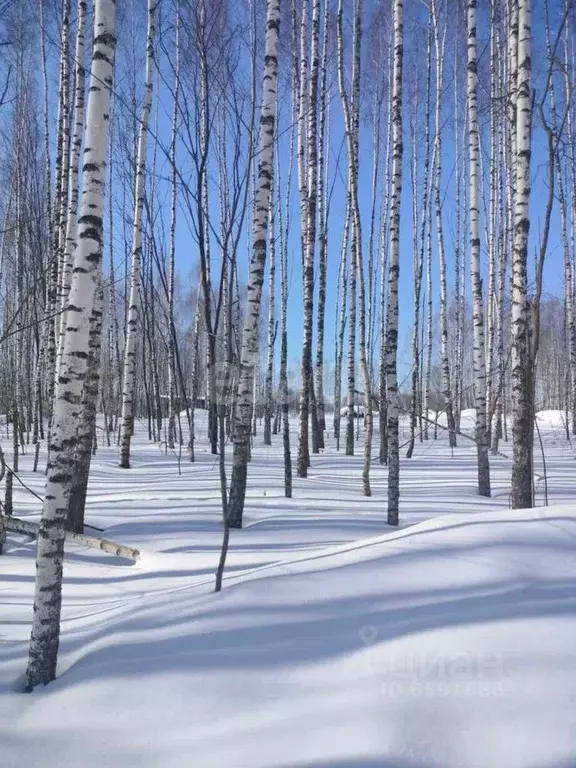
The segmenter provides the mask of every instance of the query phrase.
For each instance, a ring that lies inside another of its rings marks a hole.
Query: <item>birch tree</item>
[[[292,466],[290,438],[287,364],[288,366],[288,340],[287,323],[288,301],[288,241],[291,227],[290,204],[290,194],[292,183],[294,138],[294,130],[295,122],[292,120],[292,128],[289,135],[290,145],[285,204],[285,219],[283,214],[280,196],[281,169],[279,152],[277,152],[278,208],[280,244],[281,288],[280,337],[280,359],[279,386],[282,415],[282,430],[284,465],[284,488],[286,498],[292,498]],[[295,78],[294,71],[291,77]],[[293,108],[291,114],[295,113]]]
[[[444,64],[446,41],[446,23],[441,31],[437,0],[431,0],[431,8],[436,66],[436,92],[434,158],[432,175],[433,183],[433,196],[436,219],[436,224],[438,247],[440,289],[440,320],[442,382],[450,444],[451,448],[456,446],[456,435],[453,408],[450,363],[448,351],[447,284],[446,256],[441,192],[443,160],[442,149],[442,110],[444,74]]]
[[[68,303],[67,323],[57,395],[54,406],[52,430],[45,496],[37,548],[35,590],[33,620],[26,677],[26,689],[31,690],[39,684],[47,684],[55,678],[59,642],[65,529],[77,441],[77,428],[83,383],[86,375],[89,323],[101,270],[105,176],[108,141],[110,93],[112,87],[116,38],[115,0],[96,0],[94,10],[94,31],[91,70],[86,122],[84,159],[82,171],[82,193],[78,222],[78,236],[74,268]]]
[[[528,508],[533,506],[532,480],[533,391],[530,352],[530,339],[527,272],[528,242],[530,227],[530,203],[531,181],[530,177],[531,155],[531,0],[517,0],[518,12],[517,81],[515,119],[516,146],[515,151],[514,249],[512,263],[511,381],[512,387],[512,419],[513,457],[511,498],[512,508]]]
[[[392,191],[390,213],[390,235],[386,354],[388,457],[388,525],[399,525],[400,472],[399,449],[399,398],[397,373],[398,323],[398,298],[400,263],[400,219],[402,184],[403,138],[402,117],[403,32],[403,0],[394,0],[394,48],[392,122],[393,135],[392,154]]]
[[[335,350],[334,402],[334,416],[333,421],[336,450],[340,451],[341,425],[342,381],[342,375],[347,308],[348,284],[348,267],[347,260],[350,235],[350,221],[351,217],[350,206],[350,196],[347,195],[346,213],[343,230],[338,279],[336,303],[334,344]]]
[[[176,161],[180,80],[180,12],[179,1],[177,0],[175,10],[175,50],[173,103],[172,120],[172,132],[170,148],[171,182],[171,211],[170,234],[169,278],[168,291],[168,375],[169,379],[168,388],[168,405],[169,409],[168,422],[168,446],[174,449],[176,428],[175,400],[176,382],[174,309],[174,294],[176,246],[177,200],[177,172]]]
[[[272,189],[270,197],[269,230],[269,249],[270,253],[269,266],[268,301],[267,336],[267,354],[265,376],[264,409],[264,421],[263,440],[265,445],[272,445],[273,389],[274,353],[277,326],[275,315],[276,258],[275,209],[274,193]]]
[[[249,455],[254,372],[257,357],[262,291],[266,258],[271,194],[274,169],[274,151],[276,120],[276,93],[278,77],[278,53],[280,18],[280,0],[267,0],[267,16],[264,66],[262,86],[263,90],[259,130],[258,173],[252,232],[252,251],[247,288],[248,298],[246,315],[243,329],[234,436],[233,463],[228,506],[229,524],[231,528],[241,528],[246,490],[247,468]]]
[[[431,44],[432,40],[431,19],[429,19],[427,35],[427,56],[424,140],[424,164],[421,188],[422,193],[421,217],[419,239],[416,233],[418,225],[417,215],[418,201],[417,187],[417,139],[415,134],[413,150],[415,169],[413,173],[414,181],[412,191],[414,212],[413,222],[414,232],[414,323],[412,337],[412,398],[410,422],[410,441],[407,452],[407,458],[411,458],[414,451],[415,435],[420,413],[420,422],[423,404],[420,400],[420,357],[421,353],[420,342],[420,313],[427,221],[429,177],[430,165],[430,115],[431,93],[431,73],[432,67]]]
[[[306,48],[307,38],[307,18],[308,0],[304,0],[302,7],[300,95],[298,131],[302,222],[304,329],[301,368],[301,384],[299,414],[299,437],[297,463],[297,473],[299,477],[306,477],[310,461],[309,452],[309,419],[312,402],[313,374],[312,356],[313,328],[314,273],[316,244],[317,192],[318,161],[317,156],[318,137],[317,132],[317,105],[318,101],[320,0],[312,0],[310,71],[308,93],[307,58]],[[317,430],[317,425],[312,418],[312,430]]]
[[[64,134],[70,130],[67,118],[68,104],[68,79],[70,0],[62,0],[62,24],[60,44],[59,89],[55,165],[55,192],[52,204],[50,224],[52,253],[48,263],[47,306],[48,319],[47,324],[45,349],[48,372],[48,384],[47,399],[51,409],[53,405],[53,398],[57,372],[56,368],[57,342],[59,326],[58,284],[62,242],[64,234],[66,207],[63,201],[63,181],[66,170],[65,155],[66,143]],[[51,426],[51,411],[49,417],[49,433]],[[41,23],[44,31],[43,17]]]
[[[360,66],[361,16],[362,11],[361,0],[355,0],[354,7],[351,96],[349,96],[345,84],[344,59],[343,4],[341,0],[338,5],[337,24],[338,72],[338,82],[344,118],[348,156],[347,195],[346,207],[350,214],[350,268],[348,282],[349,291],[348,336],[348,368],[346,442],[346,455],[354,455],[354,430],[356,413],[356,341],[357,319],[357,284],[359,272],[358,258],[361,252],[361,236],[357,189],[358,185],[358,150]]]
[[[326,147],[330,147],[329,120],[329,107],[327,89],[328,27],[328,0],[324,0],[323,9],[323,33],[320,72],[320,89],[319,98],[320,104],[318,150],[318,214],[319,278],[315,378],[315,390],[317,406],[319,448],[324,448],[324,433],[326,429],[324,388],[324,341],[327,271],[328,245],[328,215],[327,184],[329,163],[326,157]]]
[[[138,296],[142,256],[142,222],[145,192],[146,154],[147,150],[148,128],[152,102],[156,0],[148,0],[148,15],[146,57],[145,94],[139,130],[134,197],[134,208],[132,246],[132,267],[124,359],[120,456],[120,468],[130,468],[130,448],[134,425],[134,408],[136,345],[138,320]]]
[[[477,0],[468,0],[467,10],[468,68],[467,90],[468,98],[469,158],[469,186],[471,278],[473,295],[474,357],[474,387],[476,411],[476,438],[478,469],[478,493],[483,496],[490,496],[490,472],[488,454],[488,437],[486,421],[486,367],[482,289],[480,266],[480,227],[479,223],[480,151],[477,104]]]
[[[380,464],[386,464],[388,460],[387,419],[387,397],[386,346],[387,342],[386,323],[387,312],[386,307],[388,268],[389,251],[390,209],[391,186],[390,181],[392,148],[393,92],[389,77],[388,98],[388,110],[385,165],[383,200],[381,212],[380,233],[380,308],[379,329],[380,333],[378,379],[379,403],[379,423],[380,435],[379,460]],[[394,52],[393,39],[390,40],[389,73],[393,71]]]
[[[349,170],[351,185],[353,220],[352,241],[351,246],[355,253],[355,261],[357,272],[359,312],[359,349],[364,388],[364,409],[365,427],[364,460],[362,476],[364,496],[371,496],[370,475],[373,421],[372,414],[371,379],[367,346],[366,297],[363,263],[362,234],[358,184],[359,165],[360,81],[362,18],[363,7],[362,0],[357,0],[354,27],[353,53],[354,61],[353,71],[352,114],[345,118],[351,120],[346,131],[350,163]]]
[[[102,286],[97,291],[90,319],[87,368],[82,397],[82,406],[78,425],[74,475],[70,491],[70,495],[68,515],[68,529],[77,533],[84,533],[84,514],[92,452],[94,447],[96,424],[96,414],[100,377],[101,333],[102,325]]]
[[[566,122],[567,144],[566,155],[568,162],[568,181],[567,186],[570,191],[571,206],[566,199],[566,208],[571,210],[570,243],[570,251],[576,260],[576,144],[574,124],[574,110],[572,109],[574,97],[574,59],[570,60],[569,43],[570,35],[567,27],[564,37],[564,90],[567,107]],[[568,340],[570,345],[570,366],[571,370],[570,385],[571,432],[576,435],[576,317],[575,298],[573,290],[574,266],[572,262],[569,269],[567,264],[565,270],[565,280]],[[570,7],[570,0],[565,0],[564,6],[566,18]],[[572,34],[572,56],[574,56],[574,38]]]
[[[69,179],[68,183],[69,201],[67,212],[66,232],[63,247],[63,255],[61,281],[61,294],[59,322],[59,332],[56,365],[56,378],[58,375],[66,324],[66,314],[65,309],[69,291],[73,264],[74,253],[76,246],[77,214],[79,193],[78,185],[79,164],[84,124],[84,90],[85,86],[84,57],[84,43],[87,8],[87,0],[79,0],[77,10],[77,30],[75,52],[75,95],[73,119],[73,133],[69,166]]]

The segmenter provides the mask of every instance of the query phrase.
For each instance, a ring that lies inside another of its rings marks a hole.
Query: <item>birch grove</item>
[[[468,456],[478,478],[469,492],[520,508],[546,503],[550,488],[537,432],[539,411],[557,411],[563,438],[573,443],[576,432],[576,8],[574,0],[501,0],[425,0],[416,4],[362,0],[173,0],[115,4],[114,0],[12,0],[0,13],[0,556],[8,558],[14,528],[32,530],[19,517],[26,503],[42,505],[27,687],[50,682],[56,674],[65,543],[90,537],[92,478],[111,451],[124,483],[150,469],[140,441],[172,469],[184,503],[196,511],[207,497],[196,476],[210,464],[221,509],[222,546],[216,589],[225,589],[227,554],[242,534],[246,509],[261,496],[292,509],[316,489],[317,470],[336,460],[361,508],[385,527],[403,523],[402,470],[433,458],[452,472]],[[281,456],[280,470],[262,488],[252,485],[252,455],[259,464]],[[31,490],[28,473],[47,480],[43,494]]]

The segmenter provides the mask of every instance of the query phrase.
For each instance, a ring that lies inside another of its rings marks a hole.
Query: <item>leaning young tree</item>
[[[474,391],[476,411],[476,439],[478,463],[478,493],[483,496],[490,496],[490,471],[488,455],[488,436],[486,420],[486,368],[482,287],[480,271],[480,227],[479,223],[480,151],[477,98],[477,0],[468,0],[467,13],[468,80],[467,84],[468,104],[469,150],[469,187],[471,279],[472,280],[474,345],[473,349],[474,371]]]
[[[278,77],[278,51],[280,16],[280,0],[268,0],[262,102],[260,118],[257,185],[254,209],[252,250],[247,287],[247,306],[242,338],[234,436],[233,461],[228,510],[230,528],[241,528],[246,490],[247,470],[250,446],[251,421],[255,366],[258,354],[261,302],[265,268],[272,185],[274,170],[274,152],[277,102],[276,93]]]
[[[136,344],[138,320],[138,299],[142,254],[142,237],[148,127],[152,101],[156,0],[148,0],[148,18],[146,58],[145,95],[139,130],[135,185],[132,251],[132,270],[126,332],[123,383],[121,440],[120,445],[120,468],[130,468],[130,449],[134,423],[135,372],[136,354]]]
[[[57,394],[55,398],[45,496],[37,546],[34,609],[26,682],[27,690],[55,679],[60,630],[64,544],[70,491],[72,486],[77,444],[77,426],[80,415],[82,390],[86,373],[89,341],[90,321],[101,271],[102,254],[104,194],[108,143],[110,95],[113,79],[116,38],[116,10],[114,0],[96,0],[94,12],[94,33],[82,174],[82,194],[78,222],[78,238],[67,310],[67,322]]]
[[[402,182],[403,141],[402,126],[402,84],[403,62],[403,0],[394,0],[394,52],[393,75],[392,126],[392,191],[390,209],[390,236],[388,298],[385,359],[387,397],[388,467],[388,525],[399,525],[399,490],[400,472],[399,449],[399,399],[397,371],[398,325],[398,297],[400,262],[400,221]]]

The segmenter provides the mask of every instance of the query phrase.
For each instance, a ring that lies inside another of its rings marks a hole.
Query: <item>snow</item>
[[[565,430],[566,422],[566,414],[564,411],[556,410],[543,410],[536,413],[536,418],[539,428],[549,430]]]
[[[30,626],[34,569],[33,544],[12,534],[0,562],[0,735],[2,768],[17,766],[181,768],[190,765],[214,768],[569,768],[576,754],[576,518],[574,456],[554,411],[538,418],[546,453],[551,507],[544,507],[540,482],[537,509],[509,511],[510,444],[502,443],[502,456],[491,457],[493,499],[479,499],[474,490],[475,443],[462,437],[452,459],[445,436],[417,445],[413,460],[403,461],[401,529],[386,526],[386,469],[373,463],[373,498],[361,496],[362,451],[352,458],[337,454],[331,440],[323,454],[313,458],[308,480],[295,479],[293,500],[283,499],[281,439],[268,449],[257,435],[249,475],[245,530],[233,534],[223,593],[213,594],[213,576],[221,534],[217,464],[202,436],[195,466],[182,459],[180,475],[175,455],[147,442],[142,427],[135,432],[133,470],[117,469],[117,448],[100,447],[94,461],[86,521],[105,529],[106,537],[143,549],[137,565],[91,550],[70,546],[67,555],[59,679],[31,696],[19,693]],[[15,506],[21,516],[35,518],[40,503],[20,486],[15,490]],[[22,457],[22,481],[41,494],[44,475],[31,473],[32,455]]]
[[[356,418],[363,418],[365,410],[364,405],[353,405],[353,412]],[[348,414],[348,407],[347,405],[341,408],[340,413],[341,418],[346,418]],[[373,412],[375,416],[377,412]]]
[[[460,426],[462,430],[474,430],[475,426],[476,412],[472,407],[471,409],[463,409],[460,416]],[[428,417],[430,424],[430,428],[433,429],[433,425],[437,418],[438,425],[444,428],[447,428],[447,417],[446,412],[442,410],[438,414],[438,416],[434,410],[428,410]]]

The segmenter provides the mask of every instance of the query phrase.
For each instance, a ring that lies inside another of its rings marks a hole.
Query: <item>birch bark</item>
[[[400,226],[402,179],[403,142],[402,123],[402,84],[403,62],[403,0],[394,0],[394,50],[392,122],[393,129],[392,188],[390,224],[390,255],[388,293],[386,351],[388,456],[388,525],[399,525],[400,472],[399,449],[399,398],[397,373],[398,323],[398,296],[400,265]]]
[[[476,438],[478,469],[478,493],[483,496],[490,496],[490,471],[488,455],[488,440],[486,418],[486,367],[482,286],[480,263],[480,224],[479,219],[480,209],[479,200],[480,178],[480,146],[478,122],[477,93],[477,0],[468,0],[467,12],[468,62],[467,90],[468,100],[469,154],[469,182],[470,190],[469,197],[471,273],[473,300],[474,347],[473,351],[474,369],[474,391],[476,411]]]
[[[148,127],[152,102],[156,0],[148,0],[147,47],[144,102],[139,130],[135,184],[133,228],[132,239],[132,267],[124,359],[121,438],[120,447],[120,468],[130,468],[130,448],[134,425],[135,374],[137,326],[138,328],[138,296],[142,256],[142,237]]]
[[[26,682],[28,691],[40,684],[46,684],[55,678],[59,644],[64,540],[69,497],[73,476],[75,450],[77,446],[77,427],[88,354],[89,323],[101,270],[105,173],[108,142],[110,93],[112,87],[116,36],[114,0],[96,0],[94,12],[94,34],[91,73],[87,112],[80,212],[78,223],[78,241],[69,300],[67,325],[57,397],[55,401],[45,497],[37,547],[34,610]]]
[[[248,282],[248,297],[246,315],[243,329],[234,436],[233,462],[228,509],[230,528],[241,528],[246,490],[247,470],[250,446],[250,436],[254,370],[258,354],[258,338],[269,221],[270,199],[274,170],[274,151],[276,120],[276,94],[278,75],[278,51],[280,16],[280,0],[268,0],[262,102],[260,118],[258,164],[258,175],[253,223],[253,240]]]
[[[515,201],[514,214],[514,247],[512,263],[512,297],[511,364],[513,457],[511,500],[513,508],[528,508],[533,506],[532,483],[533,405],[533,390],[531,370],[527,271],[528,241],[530,226],[530,213],[529,209],[531,185],[530,173],[531,149],[531,0],[517,0],[518,8],[517,90],[516,107]]]

